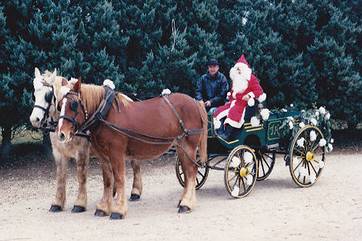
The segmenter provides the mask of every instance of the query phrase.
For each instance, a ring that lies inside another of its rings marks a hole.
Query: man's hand
[[[246,101],[248,101],[250,98],[250,96],[248,95],[244,95],[242,99]]]
[[[211,105],[211,101],[209,100],[205,102],[205,105],[206,107],[210,107]]]

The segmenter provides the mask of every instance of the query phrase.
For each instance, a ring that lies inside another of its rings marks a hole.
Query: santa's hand
[[[250,98],[250,96],[248,95],[244,95],[242,99],[246,101],[248,101]]]

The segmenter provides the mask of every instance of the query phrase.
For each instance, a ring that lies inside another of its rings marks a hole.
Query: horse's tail
[[[201,162],[205,163],[208,159],[207,151],[207,147],[208,129],[208,115],[205,108],[204,103],[205,102],[200,101],[196,104],[198,104],[199,112],[201,117],[202,123],[202,127],[203,131],[201,135],[201,140],[199,144],[199,153]]]

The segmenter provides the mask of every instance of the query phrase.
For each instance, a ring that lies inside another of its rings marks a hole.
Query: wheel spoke
[[[238,176],[236,175],[235,175],[229,179],[228,178],[228,182],[230,182],[236,177]]]
[[[263,155],[262,158],[268,167],[269,170],[270,168],[270,166],[266,159],[265,159]],[[269,156],[269,158],[270,158],[270,157]]]
[[[311,166],[313,170],[317,177],[317,173],[312,163],[313,162],[309,162],[308,165],[310,164],[310,166]]]
[[[243,185],[244,193],[246,190],[246,188],[243,177],[239,178],[241,179]]]
[[[198,169],[198,174],[201,175],[202,178],[204,178],[203,172],[202,174]]]
[[[301,164],[303,163],[303,158],[293,170],[294,173],[296,170],[300,165]]]

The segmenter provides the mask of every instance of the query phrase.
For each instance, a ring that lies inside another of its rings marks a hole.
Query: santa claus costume
[[[243,54],[234,66],[230,71],[230,77],[232,81],[232,86],[231,90],[228,94],[229,100],[225,105],[218,108],[214,113],[214,123],[215,129],[220,128],[221,124],[221,119],[225,118],[224,125],[230,124],[229,125],[235,128],[241,128],[244,123],[244,118],[247,105],[252,106],[255,104],[255,98],[262,102],[266,97],[261,87],[257,78],[253,75],[250,67]],[[249,97],[248,101],[243,99],[244,95]]]

